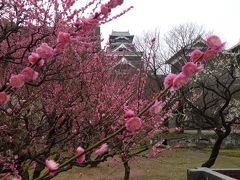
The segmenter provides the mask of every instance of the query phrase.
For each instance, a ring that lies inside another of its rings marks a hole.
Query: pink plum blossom
[[[130,110],[126,110],[125,112],[125,116],[126,118],[130,118],[135,116],[135,112],[134,111],[129,109]]]
[[[9,114],[13,112],[14,111],[10,108],[8,108],[7,110],[7,114],[8,112]]]
[[[173,89],[176,90],[177,90],[187,83],[188,79],[183,73],[178,74],[174,79],[173,82]]]
[[[216,56],[217,52],[216,50],[207,50],[204,54],[204,59],[206,59],[206,60],[214,58]]]
[[[105,16],[107,16],[109,12],[109,7],[106,5],[101,5],[101,13]]]
[[[198,62],[196,61],[200,62],[204,61],[203,55],[205,54],[201,51],[197,49],[195,50],[191,53],[191,60],[194,62]]]
[[[207,43],[208,47],[212,49],[213,50],[217,50],[217,51],[222,49],[224,47],[224,43],[222,43],[220,38],[218,36],[214,35],[211,36],[207,38]]]
[[[15,87],[16,88],[20,88],[24,86],[25,82],[25,80],[24,75],[20,74],[16,75],[12,75],[9,81],[11,86]]]
[[[140,129],[142,125],[142,120],[138,117],[133,117],[128,120],[127,121],[125,124],[127,130],[133,132],[134,132]]]
[[[59,32],[57,40],[58,43],[62,43],[65,44],[69,42],[70,42],[70,34],[68,33],[63,32]]]
[[[56,171],[59,167],[59,166],[60,165],[53,160],[47,160],[49,159],[45,160],[45,163],[50,172],[52,171]]]
[[[162,110],[162,106],[161,102],[156,100],[152,107],[149,109],[150,112],[155,114],[159,114]]]
[[[52,57],[53,56],[53,52],[54,52],[52,47],[50,47],[47,43],[43,43],[40,45],[41,46],[37,48],[36,51],[38,53],[41,58],[47,59]]]
[[[10,100],[10,97],[6,92],[2,91],[4,92],[0,92],[0,105],[4,105],[5,104]]]
[[[96,150],[95,149],[95,154],[99,156],[106,152],[107,150],[108,152],[108,145],[105,143],[103,144]]]
[[[31,54],[28,58],[28,60],[30,64],[35,64],[36,62],[38,67],[42,67],[44,64],[44,60],[39,58],[42,58],[38,55],[40,54],[35,53],[31,53]]]
[[[15,107],[16,111],[17,110],[21,109],[21,106],[18,102]]]
[[[40,59],[40,58],[39,54],[33,52],[32,54],[31,52],[31,54],[28,58],[29,63],[34,64]]]
[[[84,17],[81,19],[82,23],[81,21],[82,30],[85,32],[90,30],[95,27],[96,27],[99,22],[97,19],[91,18],[86,18]]]
[[[42,67],[44,65],[45,61],[42,59],[37,63],[38,67]]]
[[[164,88],[166,89],[171,86],[172,86],[173,82],[173,81],[177,75],[172,73],[171,73],[167,75],[164,80]]]
[[[27,67],[23,69],[21,73],[24,77],[25,81],[27,81],[36,80],[38,76],[38,72],[34,71],[31,67]]]
[[[82,155],[75,160],[80,164],[84,162],[85,160],[85,154]],[[76,150],[77,153],[80,154],[84,152],[85,151],[80,145]]]
[[[15,176],[11,179],[14,180],[22,180],[22,177],[18,175],[19,176]]]
[[[203,65],[198,65],[192,62],[189,62],[185,64],[182,68],[182,72],[185,76],[189,78],[193,77],[196,73],[203,69]]]
[[[117,6],[122,4],[123,2],[123,0],[111,0],[110,3],[111,8],[113,8],[117,7]]]

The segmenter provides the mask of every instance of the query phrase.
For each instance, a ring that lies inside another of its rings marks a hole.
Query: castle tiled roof
[[[131,36],[129,32],[130,31],[112,31],[111,37],[112,36]]]
[[[238,43],[232,47],[228,49],[228,51],[232,51],[236,49],[240,49],[240,42]]]

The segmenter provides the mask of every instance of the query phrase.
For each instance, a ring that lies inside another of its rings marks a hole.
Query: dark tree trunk
[[[92,168],[96,168],[101,161],[96,161],[100,159],[98,158],[94,160],[97,160],[92,162],[91,161],[90,166]]]
[[[212,151],[211,154],[209,158],[206,162],[202,164],[202,167],[206,167],[209,168],[214,165],[215,162],[219,153],[219,151],[221,147],[222,142],[224,138],[225,137],[218,137],[215,143],[213,149],[212,147]]]
[[[33,179],[35,179],[40,176],[41,172],[45,167],[41,165],[39,165],[35,168],[33,176]]]
[[[228,127],[227,129],[226,127],[226,132],[223,134],[218,134],[218,137],[212,149],[211,154],[209,158],[206,162],[202,164],[202,167],[206,167],[209,168],[214,165],[215,162],[218,156],[223,140],[229,135],[231,131],[230,127]]]
[[[124,170],[125,168],[124,180],[129,180],[130,176],[130,167],[127,160],[125,161],[124,162]]]
[[[29,175],[28,172],[25,171],[25,172],[20,173],[20,174],[22,178],[22,179],[27,180],[29,179]]]

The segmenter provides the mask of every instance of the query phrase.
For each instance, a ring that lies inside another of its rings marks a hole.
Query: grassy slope
[[[209,157],[209,152],[196,150],[184,149],[179,149],[162,153],[158,158],[147,158],[139,157],[134,160],[130,162],[131,168],[131,180],[178,180],[182,180],[186,179],[186,172],[188,168],[193,168],[198,167]],[[96,168],[75,168],[56,177],[55,180],[122,180],[123,176],[124,170],[121,163],[117,163],[112,160],[107,161]],[[232,157],[221,154],[217,160],[216,165],[212,168],[240,168],[240,157]],[[80,177],[79,174],[81,171],[84,175]]]

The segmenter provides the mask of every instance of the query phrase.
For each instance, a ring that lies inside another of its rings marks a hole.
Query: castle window
[[[123,51],[127,49],[125,48],[119,48],[118,51],[122,52]]]

